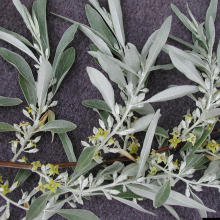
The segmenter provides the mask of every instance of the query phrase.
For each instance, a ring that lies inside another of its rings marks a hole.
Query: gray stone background
[[[58,119],[65,119],[77,123],[78,127],[75,131],[68,133],[74,145],[74,150],[78,158],[82,150],[80,140],[86,140],[88,136],[92,134],[92,130],[93,126],[97,125],[98,118],[95,112],[82,106],[81,101],[86,99],[99,98],[100,94],[90,82],[86,70],[87,66],[97,67],[92,58],[88,55],[89,41],[82,33],[77,32],[74,42],[70,44],[75,47],[77,53],[75,63],[66,77],[55,98],[59,103],[57,107],[53,108]],[[124,18],[124,25],[127,42],[134,43],[140,51],[152,32],[159,28],[168,15],[173,15],[172,28],[171,33],[176,36],[182,38],[187,41],[191,42],[191,35],[171,11],[170,4],[173,3],[185,12],[187,2],[198,21],[203,23],[209,1],[199,0],[174,0],[170,1],[166,0],[122,0],[122,7]],[[140,203],[143,207],[155,212],[157,216],[153,217],[139,212],[116,201],[110,201],[103,197],[96,197],[89,201],[85,201],[84,208],[93,212],[103,220],[168,219],[174,219],[164,208],[153,209],[151,201],[147,200]],[[65,21],[50,14],[52,12],[66,16],[82,23],[87,24],[84,8],[88,0],[48,0],[48,8],[47,6],[49,36],[52,54],[51,57],[53,59],[56,47],[63,33],[71,25]],[[188,108],[192,108],[192,102],[187,98],[178,99],[178,100],[155,104],[154,107],[161,109],[162,116],[158,124],[166,129],[170,129],[178,124]],[[20,98],[24,100],[18,81],[18,73],[16,69],[1,58],[0,59],[0,95]],[[31,37],[22,20],[11,1],[5,0],[1,0],[0,5],[0,26],[16,32],[31,40]],[[55,162],[68,161],[58,137],[55,137],[54,143],[50,144],[51,138],[46,134],[43,133],[39,153],[29,156],[30,162],[40,158],[41,162]],[[148,86],[150,90],[150,96],[166,88],[170,84],[192,84],[182,74],[175,70],[169,71],[158,71],[151,74]],[[216,210],[217,212],[208,214],[209,217],[220,217],[220,198],[217,190],[209,189],[205,189],[199,196],[207,206]],[[26,106],[25,102],[19,106],[13,107],[0,108],[0,121],[11,123],[18,123],[25,118],[22,113],[22,109]],[[10,160],[13,156],[8,142],[15,138],[13,133],[0,133],[0,160]],[[182,219],[200,219],[198,212],[194,210],[177,207],[176,209]],[[11,184],[16,174],[16,170],[4,168],[0,168],[4,180],[9,179]],[[25,213],[23,211],[11,206],[12,211],[10,219],[16,220],[22,218]],[[33,175],[25,184],[26,189],[30,190],[32,185],[37,185],[37,177]],[[157,60],[157,64],[165,64],[170,62],[169,58],[166,54],[162,53]],[[220,30],[220,17],[218,13],[216,23],[216,35],[218,41]],[[21,54],[20,51],[4,42],[0,41],[0,47],[5,47]],[[30,9],[34,0],[21,1]],[[20,189],[13,193],[12,199],[15,199],[21,195]],[[183,191],[184,187],[182,182],[176,186],[178,191]],[[107,7],[107,0],[100,0],[101,5]],[[61,216],[55,215],[51,219],[63,219]],[[32,62],[28,57],[23,54],[28,62]],[[174,45],[181,46],[172,41],[168,42]],[[0,198],[0,205],[5,202]]]

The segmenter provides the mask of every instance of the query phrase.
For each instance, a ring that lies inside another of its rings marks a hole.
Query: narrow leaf
[[[155,207],[159,207],[163,205],[169,197],[171,189],[170,182],[170,180],[169,180],[165,183],[163,184],[165,185],[162,185],[157,193],[155,198],[154,205]]]
[[[196,153],[196,151],[204,142],[208,136],[209,136],[213,129],[214,126],[214,124],[210,130],[206,130],[203,134],[201,138],[197,141],[193,147],[192,151],[191,149],[191,153],[192,155],[195,151]]]
[[[0,132],[16,131],[17,131],[17,129],[11,125],[7,123],[3,122],[0,122]]]
[[[96,30],[97,31],[106,39],[110,42],[113,47],[115,43],[116,45],[117,43],[117,42],[114,36],[111,31],[108,27],[100,14],[101,13],[99,13],[89,5],[86,5],[85,9],[87,18],[92,29]]]
[[[174,12],[177,16],[182,22],[186,27],[188,29],[193,33],[197,32],[196,31],[196,29],[193,23],[182,13],[180,11],[174,4],[171,4],[171,7]]]
[[[66,133],[60,133],[59,135],[58,133],[60,140],[61,140],[66,154],[68,158],[69,162],[75,162],[77,161],[73,150],[73,146],[71,141]]]
[[[36,87],[31,84],[20,74],[19,75],[19,83],[24,95],[26,100],[29,105],[32,104],[35,106],[37,101],[37,96]]]
[[[51,193],[48,194],[44,195],[43,195],[39,197],[32,203],[26,216],[26,220],[32,220],[39,216],[44,209],[48,200],[50,199],[51,195]]]
[[[142,174],[144,170],[145,165],[150,152],[151,147],[154,135],[156,128],[160,115],[160,110],[158,110],[155,114],[152,120],[146,133],[145,140],[144,138],[143,149],[142,147],[139,163],[139,169],[137,175],[137,177],[140,177]]]
[[[20,35],[14,32],[8,30],[2,27],[0,27],[0,31],[7,33],[11,35],[20,40],[20,41],[28,46],[33,48],[33,46],[27,39]]]
[[[107,111],[107,112],[111,113],[111,109],[109,107],[106,103],[106,102],[101,100],[95,99],[91,99],[93,100],[86,100],[82,101],[82,104],[87,107],[95,109]]]
[[[18,69],[20,74],[32,85],[35,86],[35,81],[33,76],[32,71],[30,67],[26,61],[25,62],[24,58],[17,54],[11,51],[4,48],[0,48],[0,54],[5,60],[13,65]]]
[[[76,127],[77,126],[73,123],[68,121],[62,120],[55,120],[51,121],[47,123],[41,128],[40,127],[40,131],[49,131],[57,133],[63,133],[71,131],[75,129]]]
[[[112,61],[108,56],[103,54],[99,52],[98,53],[98,57],[97,57],[100,64],[105,72],[108,73],[110,79],[117,84],[124,88],[125,87],[127,83],[126,83],[124,75],[121,69],[118,64]]]
[[[36,0],[38,1],[34,1],[32,9],[37,19],[39,27],[40,35],[40,37],[42,45],[44,52],[45,52],[47,48],[48,52],[48,56],[49,58],[50,48],[48,34],[47,26],[46,15],[46,10],[47,0]]]
[[[100,51],[107,55],[112,56],[112,54],[109,48],[105,42],[97,35],[88,27],[87,27],[84,25],[80,25],[79,28],[94,44],[98,47]]]
[[[56,70],[56,69],[63,53],[66,48],[73,40],[78,27],[78,24],[73,24],[75,25],[70,26],[64,33],[57,47],[54,60],[53,62],[53,66],[55,70]]]
[[[170,31],[172,18],[170,15],[164,22],[159,30],[158,29],[157,35],[151,47],[150,47],[148,56],[146,61],[145,68],[145,72],[146,74],[143,80],[143,82],[145,81],[148,75],[147,74],[149,71],[151,67],[154,63],[161,50],[166,42]]]
[[[123,23],[123,18],[122,13],[120,0],[108,0],[109,7],[113,24],[115,32],[117,39],[124,48],[125,42],[125,37]]]
[[[54,95],[56,93],[62,82],[64,78],[67,74],[72,66],[75,60],[75,49],[72,47],[63,52],[58,62],[57,69],[56,67],[55,73],[55,77],[57,81],[56,82],[53,86],[53,88],[52,90]]]
[[[155,131],[155,134],[163,137],[164,138],[169,138],[169,136],[168,131],[167,131],[164,129],[158,126],[157,127]]]
[[[172,62],[177,69],[181,72],[188,78],[193,81],[197,83],[205,88],[206,88],[205,84],[200,74],[191,61],[182,59],[178,55],[171,51],[169,51],[170,59],[171,57]]]
[[[22,103],[22,100],[17,98],[11,98],[0,96],[0,106],[14,106],[18,105]]]
[[[218,0],[211,0],[210,3],[209,7],[208,8],[206,13],[206,17],[205,24],[206,34],[208,38],[209,40],[211,36],[211,35],[209,27],[210,16],[211,17],[212,17],[214,23],[215,21],[217,12]]]
[[[146,210],[147,209],[142,208],[141,206],[134,202],[123,198],[115,197],[117,196],[112,196],[115,200],[119,200],[118,201],[127,205],[140,211],[145,213],[150,214],[155,216],[155,214],[151,212]]]
[[[175,210],[174,209],[174,208],[168,205],[163,204],[165,205],[163,205],[170,213],[171,214],[178,220],[181,220],[179,216]]]
[[[57,213],[62,216],[69,220],[88,220],[86,219],[93,220],[99,220],[99,218],[93,213],[87,210],[79,209],[62,209],[57,212]]]
[[[93,147],[88,147],[84,149],[80,156],[78,160],[77,165],[75,169],[78,173],[81,169],[82,170],[89,165],[92,161],[94,155],[97,148],[96,146],[91,146]]]
[[[26,170],[20,169],[17,174],[13,182],[15,183],[18,182],[19,186],[25,182],[32,173],[32,171],[30,170]]]
[[[163,90],[165,91],[160,92],[144,102],[154,103],[152,102],[158,102],[171,100],[182,97],[186,95],[194,93],[199,91],[199,90],[198,86],[184,85],[180,86],[176,86]]]
[[[111,109],[114,112],[115,103],[114,92],[112,87],[110,83],[106,77],[99,71],[93,68],[89,67],[88,66],[87,71],[88,73],[91,81],[94,86],[98,89],[101,94],[103,98],[107,104]]]
[[[38,60],[29,48],[17,38],[12,35],[9,34],[3,31],[0,31],[0,39],[1,39],[13,45],[19,49],[24,52],[32,58],[38,63]]]
[[[38,104],[39,107],[42,108],[44,106],[46,99],[48,88],[53,76],[53,69],[51,65],[48,60],[44,59],[43,59],[38,72],[37,90]]]

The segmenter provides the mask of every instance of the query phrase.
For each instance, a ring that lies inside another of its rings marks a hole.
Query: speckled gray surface
[[[86,72],[86,66],[92,66],[97,67],[92,58],[88,55],[89,41],[82,33],[78,32],[72,45],[76,48],[77,53],[76,58],[76,62],[65,79],[56,97],[59,102],[58,106],[54,108],[57,118],[69,120],[77,124],[78,128],[74,131],[69,133],[70,138],[74,144],[74,148],[77,158],[82,150],[80,143],[80,140],[86,140],[87,136],[91,135],[93,126],[97,124],[97,115],[92,111],[82,106],[81,101],[87,99],[100,97],[99,93],[91,84]],[[158,29],[167,16],[172,14],[169,4],[174,3],[182,10],[186,10],[186,1],[198,20],[202,22],[205,16],[205,12],[210,1],[198,0],[174,0],[170,1],[166,0],[122,0],[122,7],[124,18],[124,24],[127,41],[133,43],[140,50],[149,36],[154,30]],[[155,210],[157,216],[153,217],[142,213],[115,201],[109,201],[103,197],[97,197],[85,202],[84,208],[90,210],[103,220],[164,219],[173,219],[173,217],[162,208],[154,209],[150,201],[142,201],[141,205],[151,211]],[[50,14],[50,12],[54,12],[87,24],[84,7],[88,0],[48,0],[48,25],[50,42],[53,56],[57,45],[62,35],[70,24]],[[161,108],[162,116],[159,122],[160,126],[166,128],[171,128],[177,125],[185,111],[192,106],[192,102],[187,98],[184,98],[173,101],[155,104],[155,108]],[[21,34],[30,39],[30,35],[17,11],[13,6],[12,1],[5,0],[1,0],[0,9],[0,26]],[[0,95],[23,98],[22,93],[19,87],[17,70],[0,58]],[[148,86],[151,95],[166,88],[170,84],[185,84],[190,83],[186,78],[175,70],[170,71],[161,71],[153,73],[150,77]],[[41,155],[41,162],[54,162],[67,161],[66,157],[60,142],[56,136],[53,144],[50,143],[50,138],[43,134],[39,153],[29,157],[30,161],[35,160]],[[207,206],[216,210],[216,213],[209,213],[208,217],[220,217],[220,198],[218,192],[212,189],[207,189],[199,195]],[[0,108],[0,121],[12,123],[18,123],[23,120],[22,109],[25,105],[25,103],[19,106],[11,108]],[[8,160],[12,158],[10,147],[8,142],[14,138],[14,133],[0,133],[0,160]],[[171,33],[186,40],[190,41],[190,35],[176,17],[173,16],[172,28]],[[177,207],[176,209],[182,219],[199,219],[198,212],[193,210]],[[1,168],[0,171],[3,174],[4,178],[12,181],[17,171]],[[15,220],[20,219],[24,216],[24,212],[12,206],[11,220]],[[171,62],[166,54],[162,54],[157,61],[158,64]],[[25,184],[28,190],[36,181],[37,176],[32,176]],[[220,33],[220,16],[218,15],[216,24],[216,36],[218,37]],[[0,47],[5,47],[21,53],[4,42],[0,41]],[[26,0],[25,3],[30,10],[33,0]],[[64,219],[56,214],[51,219],[55,220]],[[20,192],[19,190],[14,193],[14,199],[18,198]],[[182,184],[178,184],[177,189],[180,191],[184,188]],[[100,0],[101,5],[106,6],[107,0]],[[4,202],[0,199],[0,205]],[[170,43],[175,44],[171,40]],[[31,60],[26,57],[29,62]]]

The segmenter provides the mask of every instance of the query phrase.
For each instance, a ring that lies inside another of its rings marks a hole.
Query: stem
[[[219,186],[215,185],[206,184],[192,181],[186,179],[180,176],[178,175],[180,174],[175,174],[168,171],[159,165],[155,163],[154,165],[156,166],[163,171],[168,174],[181,180],[187,184],[192,185],[198,185],[207,187],[218,188],[219,190]]]
[[[34,122],[33,126],[32,127],[29,131],[24,140],[24,142],[19,150],[14,156],[11,161],[14,162],[15,162],[20,155],[24,150],[25,147],[27,143],[34,134],[36,129],[38,128],[39,124],[39,120],[41,115],[41,111],[39,111],[35,121]]]
[[[29,210],[29,209],[22,206],[12,200],[5,196],[1,193],[0,192],[0,196],[8,202],[18,207],[19,208],[23,209],[27,211]]]
[[[103,148],[103,147],[112,136],[114,136],[123,123],[131,109],[132,105],[131,106],[131,101],[130,101],[126,110],[121,120],[120,121],[113,130],[102,143],[98,148],[97,151],[98,151]]]

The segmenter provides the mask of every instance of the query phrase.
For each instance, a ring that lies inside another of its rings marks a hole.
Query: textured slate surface
[[[98,117],[93,111],[82,106],[81,101],[87,99],[100,97],[99,93],[90,83],[86,70],[87,65],[97,67],[92,58],[88,55],[89,41],[82,33],[78,32],[72,45],[75,47],[77,52],[76,61],[73,67],[70,71],[56,96],[59,104],[54,110],[58,119],[64,119],[72,121],[78,125],[77,130],[69,133],[69,135],[74,144],[74,148],[77,158],[82,150],[79,140],[86,140],[88,136],[92,134],[92,130],[93,126],[97,125]],[[122,6],[124,17],[124,24],[127,42],[134,43],[140,51],[149,36],[154,30],[158,29],[167,16],[171,15],[170,3],[175,3],[182,11],[186,11],[186,0],[180,0],[170,1],[140,0],[136,1],[132,0],[122,0]],[[103,197],[97,197],[85,202],[84,208],[90,210],[103,220],[162,219],[173,219],[173,217],[162,208],[154,209],[150,201],[142,201],[141,205],[151,211],[155,210],[157,216],[153,217],[142,213],[115,201],[109,201]],[[48,0],[48,25],[50,42],[52,51],[52,59],[59,40],[64,32],[70,24],[50,14],[50,12],[54,12],[87,24],[84,7],[88,0]],[[183,98],[177,100],[164,103],[154,104],[155,108],[161,108],[162,116],[159,122],[159,125],[167,129],[177,125],[188,108],[192,107],[192,102],[187,98]],[[19,87],[17,70],[0,58],[0,95],[12,97],[18,97],[24,100],[22,93]],[[30,34],[24,25],[22,20],[11,1],[5,0],[1,0],[0,9],[0,26],[16,32],[23,35],[31,40]],[[150,77],[148,87],[150,90],[150,95],[154,94],[166,88],[170,84],[186,84],[190,83],[187,79],[176,70],[170,71],[161,71],[153,73]],[[39,153],[29,157],[30,161],[38,159],[40,154],[41,162],[52,162],[67,161],[66,157],[60,142],[57,137],[52,145],[50,142],[50,138],[43,134]],[[207,206],[216,210],[215,214],[209,212],[209,217],[220,217],[220,197],[216,190],[210,189],[198,194]],[[22,113],[25,103],[19,106],[11,108],[0,108],[0,121],[12,123],[18,123],[24,119]],[[13,156],[8,142],[14,138],[14,133],[0,133],[0,160],[10,160]],[[205,14],[209,1],[199,0],[188,0],[188,3],[197,20],[201,22],[204,20]],[[177,18],[173,15],[172,29],[171,33],[188,41],[192,38]],[[177,207],[176,209],[182,219],[199,219],[198,211]],[[3,174],[4,178],[12,181],[17,171],[1,168],[0,171]],[[12,206],[12,212],[11,219],[20,219],[24,216],[24,212]],[[157,61],[158,65],[171,62],[166,54],[162,54]],[[32,176],[26,184],[27,190],[37,181],[37,176]],[[217,16],[216,37],[220,35],[220,16]],[[0,41],[0,47],[5,47],[21,53],[4,42]],[[33,1],[26,0],[25,3],[30,10]],[[183,183],[179,183],[176,188],[180,191],[184,188]],[[19,190],[14,193],[14,200],[21,194]],[[107,0],[100,0],[101,5],[106,6]],[[57,215],[51,219],[64,219]],[[3,204],[4,200],[0,199],[0,204]],[[31,60],[25,56],[29,62]],[[170,43],[175,44],[171,40]]]

